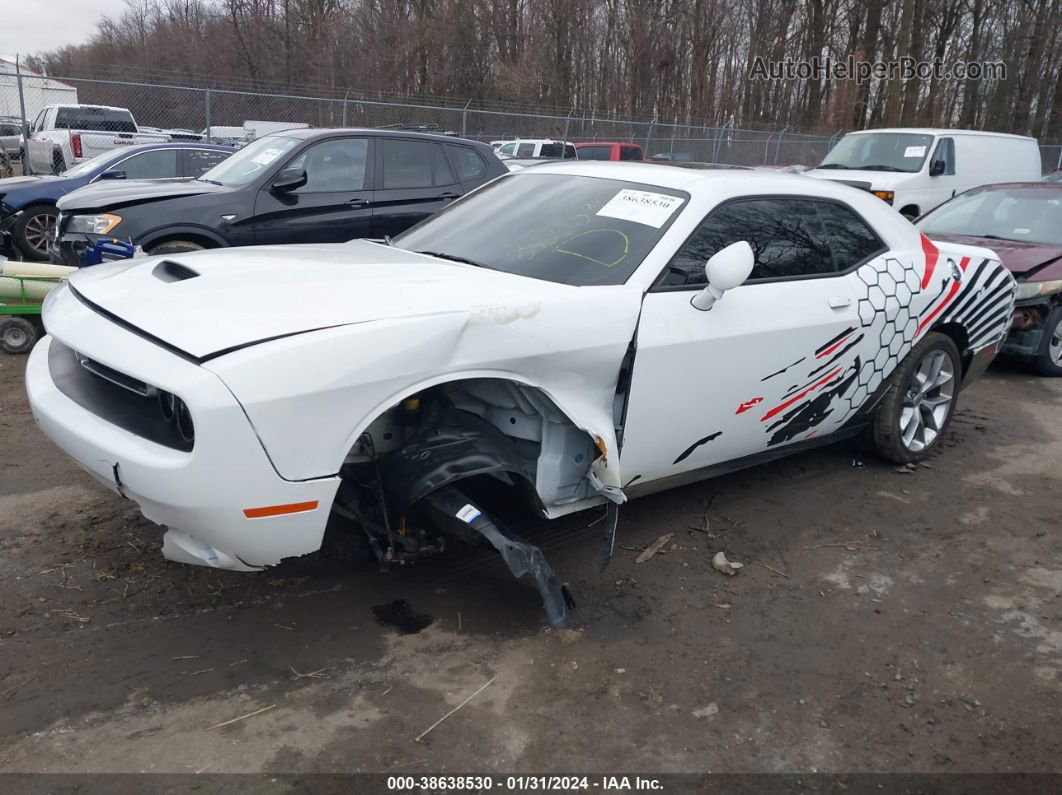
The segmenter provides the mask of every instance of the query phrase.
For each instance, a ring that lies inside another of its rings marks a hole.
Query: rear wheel
[[[204,250],[205,246],[190,240],[170,240],[155,245],[149,249],[147,253],[151,255],[164,255],[188,252],[193,251]]]
[[[19,317],[9,317],[0,321],[0,348],[6,353],[15,355],[28,353],[33,347],[39,337],[38,327],[27,319]]]
[[[54,232],[57,216],[57,209],[52,205],[38,204],[25,208],[12,227],[12,233],[18,246],[26,257],[35,260],[48,260],[48,248]]]
[[[924,457],[937,445],[948,427],[956,405],[961,375],[959,353],[953,341],[944,334],[931,333],[914,348],[889,379],[890,384],[873,420],[872,435],[875,448],[884,458],[899,464],[911,463]]]
[[[1045,320],[1043,339],[1041,343],[1041,350],[1035,359],[1038,370],[1043,376],[1057,377],[1062,376],[1062,304],[1052,309]]]

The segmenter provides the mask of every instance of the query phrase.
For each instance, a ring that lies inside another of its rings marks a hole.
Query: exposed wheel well
[[[195,243],[205,248],[214,248],[218,247],[217,242],[211,238],[207,236],[194,233],[183,233],[175,232],[166,234],[152,240],[145,248],[148,249],[153,249],[163,244],[175,241],[187,241]]]
[[[919,208],[917,205],[909,204],[899,210],[900,214],[911,219],[917,218],[920,214]]]
[[[952,322],[933,327],[933,331],[944,334],[952,339],[959,351],[964,375],[970,364],[972,357],[967,349],[969,341],[968,335],[966,330],[961,324]]]

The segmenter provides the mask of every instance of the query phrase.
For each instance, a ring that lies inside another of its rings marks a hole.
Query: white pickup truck
[[[129,109],[108,106],[55,104],[46,106],[33,122],[27,154],[34,173],[59,173],[76,164],[119,147],[169,141],[171,136],[161,133],[141,133]]]

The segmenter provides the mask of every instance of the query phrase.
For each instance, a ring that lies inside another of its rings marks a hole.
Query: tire
[[[0,321],[0,350],[8,354],[15,355],[26,354],[32,349],[39,337],[39,332],[37,326],[27,319],[20,317],[10,317]]]
[[[54,205],[38,204],[25,208],[12,227],[12,233],[16,243],[24,256],[30,259],[41,261],[48,259],[48,247],[59,211]]]
[[[935,332],[927,335],[905,358],[890,377],[884,398],[875,412],[871,426],[871,439],[876,452],[889,461],[899,464],[907,464],[922,459],[936,447],[948,428],[956,407],[962,372],[958,348],[948,336]],[[927,389],[921,386],[928,376],[935,384]]]
[[[1035,363],[1041,375],[1051,377],[1062,377],[1062,305],[1054,307],[1048,314],[1044,322],[1044,332],[1040,351],[1035,358]]]
[[[204,250],[207,246],[188,240],[179,240],[169,240],[155,245],[146,252],[151,255],[163,255],[181,253]]]

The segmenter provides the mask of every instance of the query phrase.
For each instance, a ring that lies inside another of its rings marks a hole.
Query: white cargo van
[[[853,132],[844,136],[817,167],[805,173],[809,176],[849,184],[872,192],[906,216],[913,218],[925,213],[962,191],[984,184],[1017,181],[1038,181],[1041,177],[1041,159],[1036,139],[1017,135],[965,130],[898,128]]]

